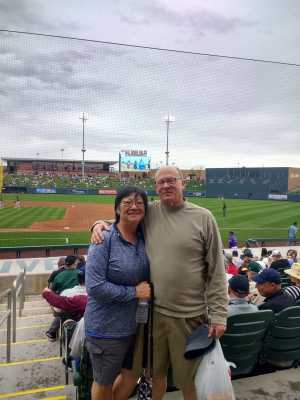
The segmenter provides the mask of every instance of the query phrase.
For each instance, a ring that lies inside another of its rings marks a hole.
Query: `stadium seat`
[[[83,350],[81,355],[80,362],[76,362],[75,360],[72,360],[72,365],[73,383],[76,387],[77,393],[77,400],[91,400],[91,388],[93,380],[93,376],[92,367],[90,360],[89,354],[87,350],[86,346],[83,346]]]
[[[273,317],[273,312],[269,310],[264,311],[259,311],[251,313],[233,315],[228,318],[227,323],[227,330],[221,339],[221,343],[225,358],[229,362],[233,362],[236,366],[236,368],[232,368],[232,376],[234,376],[249,374],[254,368],[258,360],[258,355],[262,348],[264,337],[271,321]]]
[[[290,367],[295,362],[299,362],[300,358],[300,306],[294,306],[286,309],[275,315],[271,323],[264,341],[262,356],[262,360],[280,367]]]
[[[70,355],[70,351],[69,344],[77,324],[77,322],[73,320],[69,319],[62,324],[62,332],[61,339],[62,347],[63,361],[65,368],[65,382],[67,386],[69,382],[69,370],[72,369],[72,359]]]

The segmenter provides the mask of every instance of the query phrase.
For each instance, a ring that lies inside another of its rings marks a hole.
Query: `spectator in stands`
[[[279,272],[272,268],[268,268],[263,270],[262,272],[254,276],[253,279],[256,283],[256,286],[260,294],[265,297],[264,302],[258,306],[259,310],[264,310],[269,309],[276,313],[277,313],[288,307],[295,305],[295,301],[289,296],[281,289],[281,278]]]
[[[48,287],[50,287],[50,286],[54,280],[54,279],[56,276],[58,274],[63,271],[64,271],[65,263],[65,257],[60,257],[57,262],[58,269],[53,271],[50,275],[48,279]]]
[[[262,260],[267,257],[268,257],[268,252],[267,248],[264,248],[264,246],[261,250],[261,255],[260,260]]]
[[[253,254],[251,250],[252,249],[246,248],[243,250],[243,254],[244,256],[250,258],[248,259],[252,259],[253,258]]]
[[[86,277],[88,297],[88,302],[84,318],[85,322],[86,341],[92,364],[94,380],[92,387],[92,400],[111,399],[113,385],[118,375],[121,374],[114,388],[120,397],[122,392],[124,398],[128,396],[132,386],[135,382],[135,377],[128,370],[132,369],[134,341],[137,326],[136,321],[137,299],[150,299],[149,270],[149,264],[145,250],[145,245],[141,228],[141,223],[147,210],[147,197],[144,191],[136,187],[127,187],[119,191],[115,199],[115,214],[116,222],[109,231],[105,231],[103,244],[91,245],[87,258]]]
[[[270,267],[279,271],[283,271],[285,269],[290,267],[290,264],[287,259],[282,258],[282,256],[280,250],[276,250],[276,249],[272,251],[272,256],[271,254],[272,260]]]
[[[68,317],[66,314],[65,318],[71,318],[78,322],[82,318],[84,313],[87,301],[87,294],[85,289],[84,278],[84,274],[80,273],[78,277],[80,283],[80,287],[85,290],[74,292],[67,292],[67,290],[59,295],[54,292],[49,288],[45,288],[42,295],[51,306],[59,309],[55,311],[62,311],[66,312],[70,314]]]
[[[233,256],[232,260],[235,265],[239,268],[242,264],[243,262],[239,256],[238,250],[233,250],[232,253],[232,258]]]
[[[257,306],[248,303],[247,298],[249,294],[249,282],[246,275],[236,275],[229,279],[228,284],[229,303],[228,312],[228,316],[232,316],[232,315],[248,313],[258,311]]]
[[[299,300],[300,298],[300,263],[294,263],[291,268],[284,270],[285,273],[290,276],[291,280],[294,285],[288,286],[284,288],[285,293],[290,296],[295,300]]]
[[[256,261],[251,261],[248,265],[248,269],[247,274],[249,281],[252,281],[253,277],[261,271],[262,269],[261,265]]]
[[[238,245],[238,243],[237,238],[234,232],[232,231],[229,232],[228,241],[228,246],[231,250],[232,249],[236,250]]]
[[[268,260],[269,262],[268,256],[268,252],[267,248],[262,248],[261,250],[261,254],[259,259],[256,260],[261,267],[264,268],[268,267]]]
[[[246,248],[243,254],[242,253],[240,257],[242,261],[241,267],[240,265],[239,269],[239,273],[241,273],[242,270],[248,269],[248,266],[251,261],[253,256],[251,252],[247,252],[248,248],[247,250]]]
[[[86,261],[84,255],[80,255],[79,254],[78,259],[77,269],[84,273],[85,273],[85,269]]]
[[[78,285],[78,278],[79,270],[76,269],[77,263],[77,257],[73,255],[70,255],[66,257],[64,271],[56,275],[50,287],[53,291],[59,294],[64,290],[67,289],[72,288],[77,285]]]
[[[290,266],[294,265],[293,264],[293,263],[297,263],[297,251],[293,249],[289,249],[287,252],[287,258],[289,262]]]
[[[225,260],[226,270],[227,274],[234,275],[238,274],[238,268],[233,262],[233,258],[231,254],[227,253],[225,253]]]
[[[243,266],[239,267],[238,272],[239,275],[246,275],[247,277],[248,270],[248,266],[242,265]]]
[[[297,222],[294,222],[293,224],[289,226],[288,231],[288,246],[296,245],[296,238],[298,229],[297,224]]]
[[[77,295],[87,295],[86,291],[85,282],[85,273],[81,271],[78,274],[78,284],[71,288],[63,290],[60,294],[61,296],[70,297]]]

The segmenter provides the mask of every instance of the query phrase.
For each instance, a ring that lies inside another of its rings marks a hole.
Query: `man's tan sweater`
[[[151,279],[154,285],[156,310],[164,315],[182,318],[192,317],[208,313],[212,323],[221,324],[226,324],[227,308],[227,286],[222,251],[222,245],[218,228],[214,218],[208,210],[185,201],[183,206],[175,209],[168,208],[157,201],[150,204],[145,221],[146,248],[150,263]]]

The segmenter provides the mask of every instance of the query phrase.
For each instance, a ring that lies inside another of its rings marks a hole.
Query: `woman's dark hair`
[[[237,250],[233,250],[232,253],[233,258],[234,257],[238,257],[238,251]]]
[[[145,213],[147,212],[148,202],[147,194],[144,190],[134,186],[132,187],[128,186],[121,189],[117,192],[115,199],[115,204],[114,208],[115,212],[115,219],[116,223],[118,223],[120,219],[119,212],[118,214],[117,210],[119,207],[122,200],[127,197],[133,194],[135,195],[134,197],[140,196],[142,198],[144,205]]]

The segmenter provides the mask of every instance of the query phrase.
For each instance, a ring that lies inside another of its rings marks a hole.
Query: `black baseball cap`
[[[208,337],[209,330],[207,325],[200,325],[191,335],[187,337],[186,346],[184,357],[187,359],[193,359],[198,357],[211,350],[215,345],[215,337]]]
[[[234,291],[240,294],[248,294],[249,292],[249,283],[248,279],[246,275],[242,275],[238,274],[230,278],[228,282],[230,288]]]

